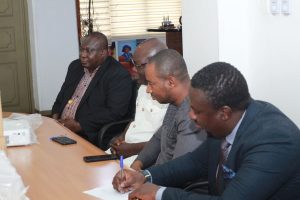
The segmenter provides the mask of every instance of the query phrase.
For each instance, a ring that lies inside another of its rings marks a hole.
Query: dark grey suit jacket
[[[149,170],[153,177],[153,182],[159,185],[168,186],[163,195],[163,199],[170,199],[210,200],[215,199],[238,200],[293,200],[300,199],[300,132],[296,125],[291,122],[284,114],[272,105],[268,103],[259,101],[252,101],[249,106],[238,130],[226,163],[225,165],[231,173],[232,177],[225,179],[225,188],[223,193],[219,196],[216,189],[216,171],[220,154],[220,140],[210,137],[197,149],[193,152],[178,158],[163,165],[151,168]],[[189,193],[173,187],[180,187],[186,182],[208,176],[212,196]]]
[[[75,120],[79,122],[83,130],[80,134],[85,137],[93,143],[96,144],[97,133],[101,127],[105,124],[122,119],[128,111],[128,107],[130,102],[132,90],[132,81],[129,74],[118,61],[111,57],[107,57],[105,61],[101,66],[95,75],[87,89],[77,109],[75,116]],[[61,114],[66,104],[73,94],[84,73],[83,68],[79,59],[76,59],[70,65],[65,80],[57,97],[52,109],[52,114],[57,113]]]

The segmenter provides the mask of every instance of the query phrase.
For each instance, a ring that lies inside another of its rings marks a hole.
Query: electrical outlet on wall
[[[272,0],[268,1],[270,2],[270,10],[271,14],[276,15],[280,13],[280,1],[278,0]]]
[[[281,0],[281,13],[285,15],[289,15],[290,13],[290,0]]]

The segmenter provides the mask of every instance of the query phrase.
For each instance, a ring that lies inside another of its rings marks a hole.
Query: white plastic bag
[[[25,188],[21,178],[17,173],[15,169],[11,164],[3,151],[0,151],[0,200],[29,200],[25,195],[26,192],[28,188]]]
[[[39,114],[31,114],[27,115],[23,114],[13,113],[8,117],[3,120],[4,126],[4,134],[6,138],[7,142],[7,146],[11,146],[28,145],[35,143],[37,143],[37,138],[35,132],[35,131],[42,123],[42,116]]]

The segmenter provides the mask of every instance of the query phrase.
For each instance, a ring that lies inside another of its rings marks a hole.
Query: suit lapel
[[[78,107],[78,111],[79,110],[81,106],[87,99],[93,90],[93,88],[95,88],[98,82],[103,76],[109,65],[110,61],[109,56],[104,63],[100,67],[93,78],[88,87],[82,98]]]
[[[257,106],[257,102],[253,101],[251,101],[251,102],[247,109],[244,117],[238,130],[237,131],[236,136],[232,145],[232,147],[228,156],[227,160],[225,164],[228,168],[232,170],[236,173],[240,165],[239,155],[240,151],[242,145],[243,146],[245,142],[247,142],[244,136],[250,134],[246,134],[248,130],[250,125],[252,124],[255,119],[255,117],[260,110],[259,106]],[[228,180],[225,180],[225,186],[230,183],[230,179],[226,179]]]
[[[248,130],[250,125],[252,124],[255,119],[255,117],[259,111],[260,109],[256,102],[255,101],[251,101],[251,102],[247,109],[244,117],[237,131],[232,147],[228,156],[226,164],[233,169],[236,169],[238,162],[237,164],[237,159],[236,159],[238,151],[243,143],[248,141],[242,141],[245,140],[244,137],[243,137]]]

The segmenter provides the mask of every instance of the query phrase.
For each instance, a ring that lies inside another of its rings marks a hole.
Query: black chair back
[[[101,148],[101,149],[105,151],[106,150],[110,147],[110,143],[111,139],[123,133],[126,128],[129,124],[130,122],[134,120],[136,109],[136,100],[138,92],[138,84],[136,80],[135,79],[132,83],[132,94],[130,102],[127,113],[123,119],[119,121],[109,123],[102,127],[98,133],[98,142],[97,146]]]

